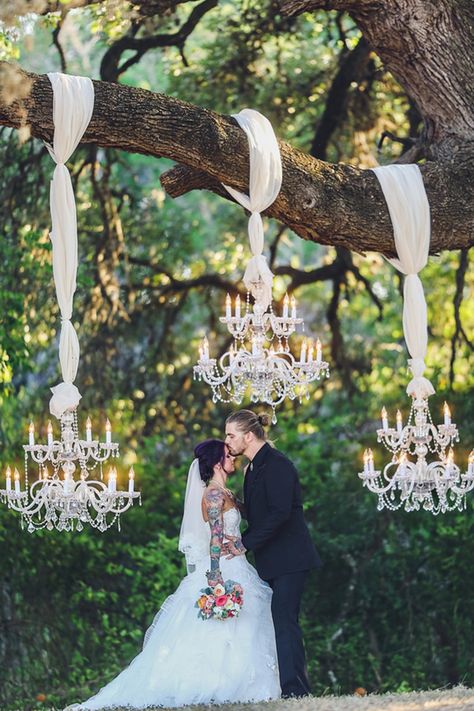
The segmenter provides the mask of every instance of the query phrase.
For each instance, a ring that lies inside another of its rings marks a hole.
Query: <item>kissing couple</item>
[[[142,650],[120,674],[87,701],[67,707],[71,711],[88,711],[113,708],[145,709],[152,706],[179,707],[191,704],[219,704],[237,702],[253,702],[310,695],[302,635],[298,620],[303,589],[310,570],[319,567],[320,560],[311,539],[303,514],[301,487],[296,469],[290,460],[269,443],[266,432],[268,417],[244,409],[231,414],[226,421],[225,440],[209,439],[198,444],[194,451],[195,458],[189,470],[179,545],[186,558],[188,572],[172,595],[167,598],[146,633]],[[239,615],[228,619],[200,619],[195,607],[200,591],[208,586],[224,585],[226,580],[237,581],[243,588],[243,604]],[[227,485],[235,472],[235,458],[242,455],[249,460],[244,472],[244,502],[240,502]],[[245,554],[250,551],[254,554],[256,569],[247,560]],[[247,529],[240,534],[241,517],[247,520]]]

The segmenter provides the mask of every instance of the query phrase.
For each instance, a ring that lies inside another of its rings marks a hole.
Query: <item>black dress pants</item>
[[[294,696],[298,697],[305,696],[311,693],[306,669],[305,654],[301,629],[299,625],[299,619],[300,604],[304,586],[309,571],[300,571],[276,577],[267,581],[273,590],[272,603],[272,614],[275,631],[281,688],[283,697]]]

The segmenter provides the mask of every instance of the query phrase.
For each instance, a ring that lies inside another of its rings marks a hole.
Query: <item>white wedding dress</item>
[[[279,698],[280,688],[274,630],[271,614],[271,589],[260,577],[243,555],[230,559],[221,556],[220,567],[224,580],[231,579],[241,584],[244,591],[244,603],[239,617],[225,620],[200,620],[194,604],[202,588],[207,586],[206,571],[209,567],[209,553],[197,562],[195,571],[184,578],[174,594],[166,599],[145,636],[143,649],[127,668],[97,694],[81,704],[67,707],[76,711],[89,711],[116,707],[138,709],[160,706],[167,707],[179,707],[190,704],[200,704],[261,701]],[[234,508],[224,512],[224,535],[240,536],[240,512]]]

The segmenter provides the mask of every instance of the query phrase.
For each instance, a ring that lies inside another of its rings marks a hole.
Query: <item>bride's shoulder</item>
[[[225,491],[212,487],[208,487],[204,490],[203,497],[203,501],[206,503],[223,503],[225,500]]]

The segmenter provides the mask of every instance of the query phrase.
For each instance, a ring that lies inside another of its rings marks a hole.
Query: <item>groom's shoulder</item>
[[[272,463],[277,465],[284,466],[291,470],[296,471],[295,466],[288,456],[279,450],[274,447],[270,447],[269,453],[268,455]]]

